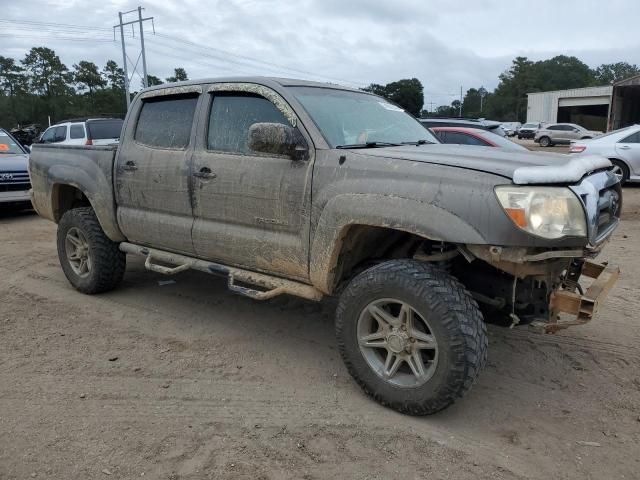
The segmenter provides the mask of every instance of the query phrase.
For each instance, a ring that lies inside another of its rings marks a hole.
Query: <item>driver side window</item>
[[[210,112],[207,139],[207,149],[211,151],[217,151],[251,155],[252,151],[248,145],[248,135],[250,127],[255,123],[278,123],[291,126],[282,112],[276,108],[274,104],[265,98],[255,94],[232,92],[234,93],[216,93],[213,97]]]

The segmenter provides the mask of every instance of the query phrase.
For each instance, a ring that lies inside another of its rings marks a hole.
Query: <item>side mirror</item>
[[[301,160],[307,157],[308,150],[305,139],[298,130],[290,126],[278,123],[268,123],[255,123],[250,126],[248,136],[248,145],[251,150],[263,153],[280,155],[284,155],[294,160]]]

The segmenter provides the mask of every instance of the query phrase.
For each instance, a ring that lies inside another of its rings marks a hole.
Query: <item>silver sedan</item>
[[[590,155],[594,154],[604,156],[610,159],[619,178],[622,183],[640,181],[640,125],[634,125],[605,134],[593,139],[579,140],[571,143],[570,153],[578,155]]]

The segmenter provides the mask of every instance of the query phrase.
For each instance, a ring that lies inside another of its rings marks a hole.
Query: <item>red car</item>
[[[448,126],[446,127],[432,127],[431,130],[438,138],[442,143],[480,146],[497,147],[506,149],[527,151],[526,148],[504,137],[497,135],[486,130],[466,127],[456,127]]]

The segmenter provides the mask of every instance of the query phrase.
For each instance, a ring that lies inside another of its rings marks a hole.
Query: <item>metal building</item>
[[[532,93],[528,93],[527,122],[542,122],[553,123],[558,122],[579,124],[590,130],[603,131],[608,131],[608,123],[612,101],[613,85],[590,87],[574,89]]]

